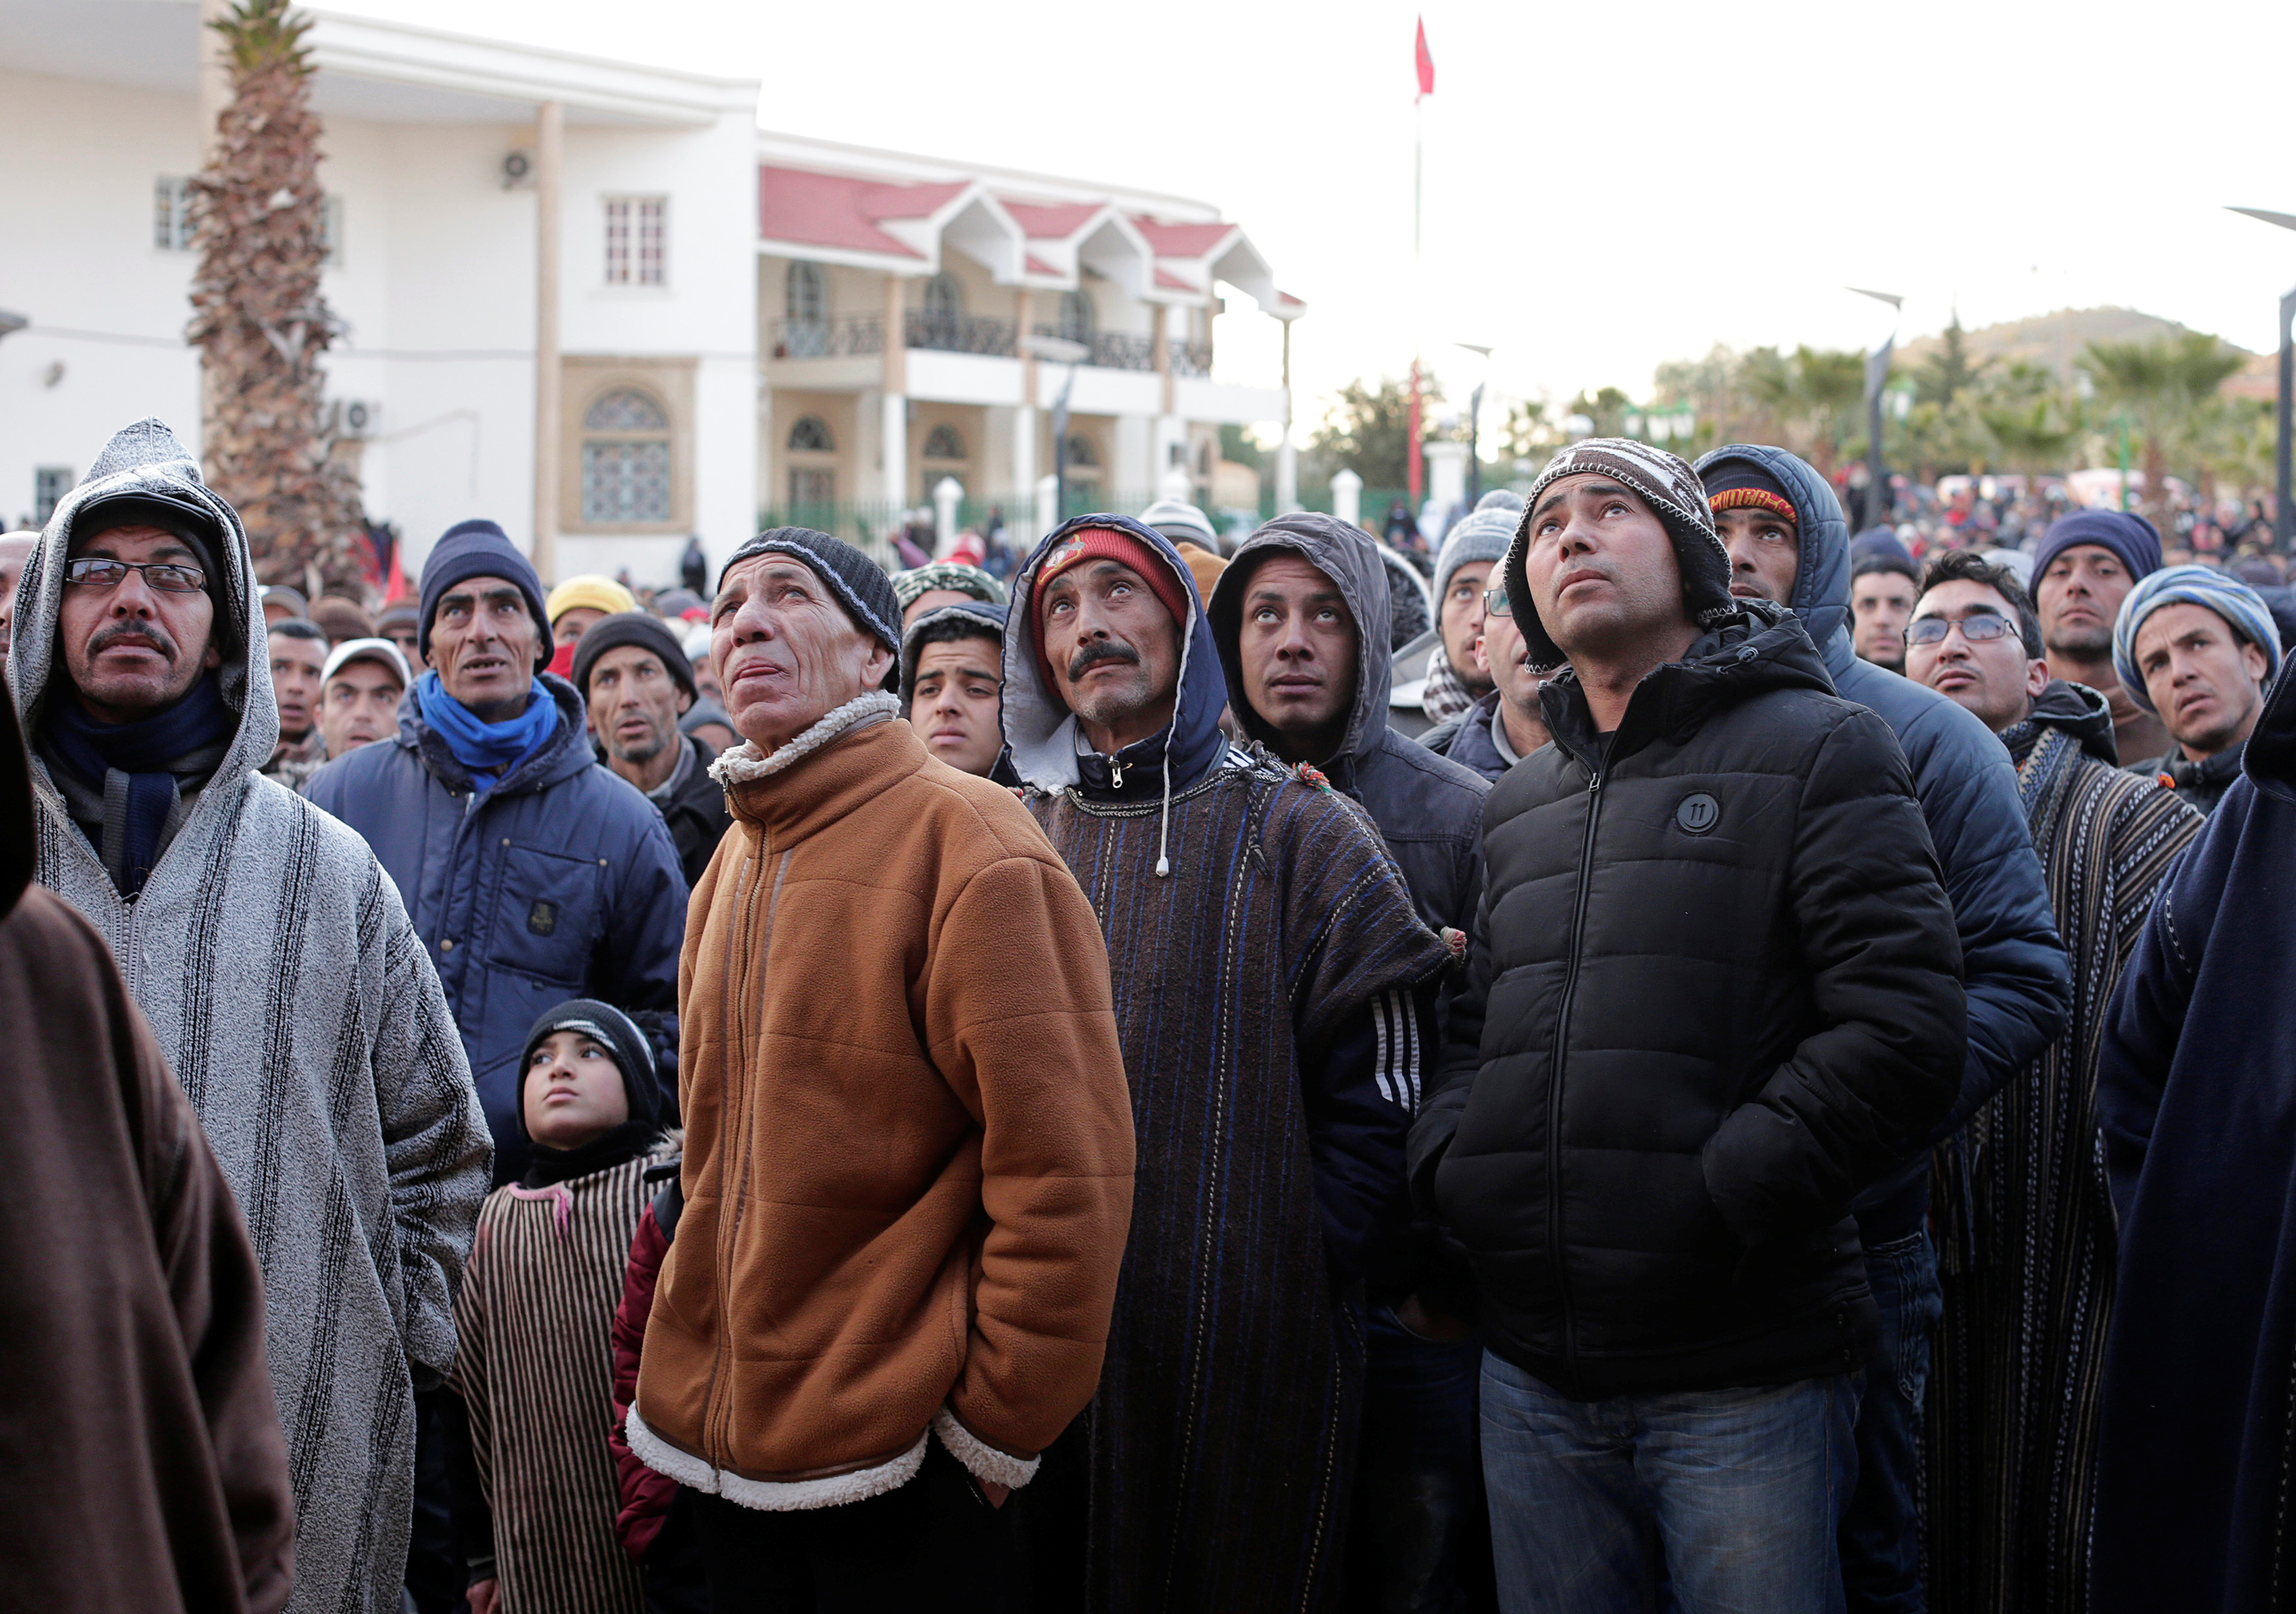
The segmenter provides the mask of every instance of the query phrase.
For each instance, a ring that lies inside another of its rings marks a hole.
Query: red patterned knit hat
[[[1045,624],[1045,586],[1052,578],[1071,567],[1094,559],[1111,559],[1137,573],[1154,597],[1168,610],[1184,637],[1190,630],[1196,607],[1169,562],[1149,545],[1122,530],[1108,528],[1079,528],[1047,553],[1035,571],[1030,598],[1036,615],[1037,662],[1046,690],[1057,697],[1059,690],[1047,653]]]

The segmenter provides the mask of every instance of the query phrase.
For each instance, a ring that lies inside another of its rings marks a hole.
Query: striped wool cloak
[[[2044,718],[2005,733],[2019,763],[2020,790],[2073,973],[2066,1032],[1937,1152],[1933,1184],[1945,1307],[1928,1392],[1925,1447],[1927,1584],[1931,1608],[1948,1614],[2078,1614],[2087,1606],[2087,1544],[2093,1503],[2098,1397],[2117,1249],[2095,1107],[2096,1048],[2103,1015],[2155,894],[2202,821],[2169,790],[2110,765],[2110,713],[2090,691],[2055,684],[2036,709],[2084,709],[2081,720],[2061,727]]]
[[[1158,879],[1159,804],[1089,801],[1073,790],[1027,799],[1096,911],[1105,932],[1138,1149],[1133,1221],[1098,1397],[1089,1417],[1088,1606],[1096,1611],[1315,1610],[1332,1604],[1360,1405],[1365,1349],[1359,1309],[1334,1293],[1326,1266],[1303,1101],[1302,1057],[1383,994],[1418,987],[1448,961],[1442,942],[1423,926],[1374,830],[1345,799],[1255,754],[1234,753],[1170,802],[1171,874]]]
[[[451,1383],[467,1405],[472,1449],[492,1521],[504,1614],[645,1614],[639,1569],[620,1546],[613,1528],[621,1496],[609,1437],[615,1424],[611,1334],[636,1227],[652,1192],[644,1180],[651,1159],[643,1156],[542,1189],[500,1188],[486,1200],[455,1308],[459,1348]]]

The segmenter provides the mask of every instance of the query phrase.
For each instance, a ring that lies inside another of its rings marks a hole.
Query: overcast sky
[[[1311,305],[1294,334],[1302,416],[1348,378],[1405,373],[1415,341],[1462,397],[1481,365],[1450,342],[1489,343],[1496,389],[1559,398],[1606,382],[1644,395],[1655,364],[1726,343],[1866,347],[1889,333],[1890,311],[1841,289],[1851,284],[1905,294],[1904,336],[1941,329],[1954,304],[1970,326],[2070,306],[2129,305],[2263,350],[2273,344],[2276,299],[2296,283],[2296,236],[2223,211],[2232,202],[2296,213],[2296,3],[2183,0],[2177,4],[1939,0],[1896,6],[1655,0],[1623,6],[1426,0],[1437,93],[1424,104],[1424,266],[1413,292],[1413,5],[1380,0],[1170,0],[1139,7],[1011,0],[991,6],[903,0],[331,0],[341,8],[762,80],[761,122],[780,130],[1145,186],[1207,199],[1245,226],[1287,289]],[[1272,321],[1229,316],[1219,335],[1240,364],[1273,349]]]

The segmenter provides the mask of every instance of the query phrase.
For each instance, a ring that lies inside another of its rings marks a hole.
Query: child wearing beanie
[[[608,1438],[615,1421],[610,1332],[633,1234],[652,1195],[647,1171],[668,1145],[659,1117],[660,1086],[653,1045],[626,1013],[601,1002],[575,998],[546,1012],[532,1027],[524,1052],[518,1123],[532,1146],[531,1164],[521,1182],[497,1190],[486,1200],[455,1307],[460,1345],[449,1381],[467,1412],[467,1446],[456,1453],[456,1524],[469,1567],[472,1614],[645,1614],[641,1570],[618,1543],[614,1520],[621,1500]]]

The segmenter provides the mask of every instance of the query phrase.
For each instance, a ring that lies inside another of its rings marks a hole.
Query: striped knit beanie
[[[1496,563],[1503,558],[1526,509],[1521,496],[1508,489],[1494,489],[1483,495],[1472,510],[1461,519],[1446,534],[1439,555],[1433,580],[1433,595],[1439,618],[1452,575],[1464,564]]]
[[[1715,527],[1705,487],[1689,463],[1666,450],[1629,439],[1588,438],[1562,450],[1545,467],[1526,498],[1526,511],[1502,563],[1502,576],[1513,605],[1513,615],[1526,641],[1529,665],[1533,671],[1549,672],[1568,660],[1538,620],[1524,567],[1532,518],[1549,487],[1565,477],[1591,474],[1606,477],[1628,488],[1652,508],[1672,539],[1679,567],[1685,612],[1702,627],[1712,627],[1736,616],[1741,609],[1730,595],[1731,561]]]
[[[976,566],[948,561],[939,561],[893,574],[890,580],[900,610],[905,612],[926,592],[943,591],[960,592],[988,603],[1001,604],[1007,601],[1004,587],[997,579]]]
[[[2136,661],[2135,646],[2139,633],[2149,617],[2163,606],[2182,603],[2203,606],[2221,617],[2239,636],[2258,648],[2267,661],[2265,682],[2268,684],[2278,670],[2282,656],[2276,626],[2265,601],[2254,589],[2219,571],[2196,564],[2159,569],[2141,578],[2124,599],[2114,624],[2112,650],[2116,675],[2132,699],[2148,711],[2156,711]]]

